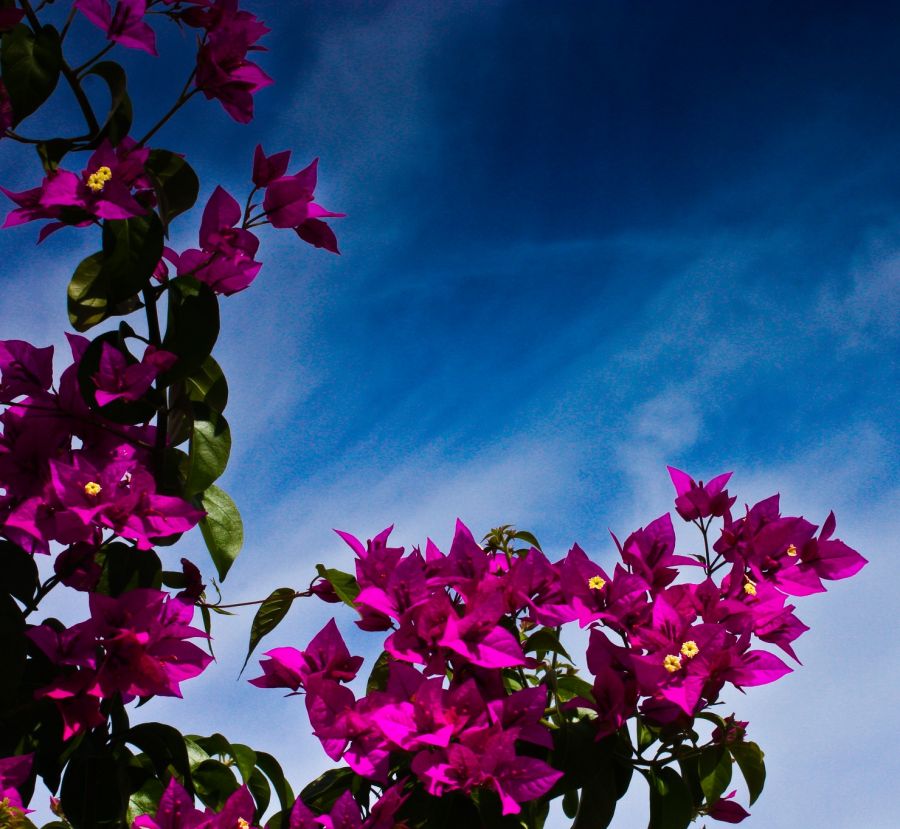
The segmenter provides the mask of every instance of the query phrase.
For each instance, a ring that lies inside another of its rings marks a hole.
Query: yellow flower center
[[[249,829],[249,825],[247,821],[243,818],[238,818],[237,824],[239,829]]]
[[[756,583],[748,578],[746,578],[746,581],[743,587],[744,592],[749,596],[753,596],[757,595]]]
[[[588,580],[588,585],[590,589],[602,590],[606,583],[606,582],[601,576],[595,575]]]
[[[694,640],[688,640],[683,643],[680,650],[681,654],[691,659],[699,653],[699,648]]]
[[[787,555],[791,557],[796,557],[798,554],[798,550],[794,544],[790,544],[786,551]]]
[[[663,666],[668,672],[673,673],[677,671],[682,667],[681,656],[669,654],[663,659]]]
[[[104,188],[105,184],[112,178],[112,170],[106,165],[100,167],[88,177],[86,184],[88,188],[95,192],[101,192]]]
[[[84,489],[85,494],[91,497],[95,497],[101,493],[102,489],[101,485],[92,481],[85,484]]]

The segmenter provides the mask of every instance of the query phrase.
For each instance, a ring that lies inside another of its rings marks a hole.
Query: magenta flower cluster
[[[835,518],[830,514],[820,532],[804,518],[781,516],[776,495],[733,519],[725,474],[704,485],[671,468],[680,516],[698,525],[706,542],[713,518],[722,519],[714,557],[677,555],[671,516],[664,515],[616,544],[619,559],[610,570],[591,560],[577,544],[561,559],[552,563],[537,546],[513,555],[481,546],[460,522],[448,555],[428,541],[424,552],[389,546],[389,528],[364,545],[350,534],[340,533],[356,555],[358,627],[367,631],[389,631],[383,645],[387,660],[385,687],[357,698],[346,684],[356,676],[363,659],[351,656],[332,619],[302,652],[288,646],[268,651],[253,685],[303,691],[312,728],[331,759],[342,759],[359,775],[386,786],[398,762],[433,795],[490,788],[499,796],[504,814],[518,814],[523,804],[547,793],[562,774],[522,746],[552,747],[552,724],[547,716],[554,701],[555,676],[527,652],[528,631],[576,622],[591,631],[585,660],[593,679],[591,693],[564,701],[563,711],[589,711],[597,740],[615,732],[637,715],[654,726],[685,725],[719,700],[726,684],[740,689],[772,682],[792,670],[782,659],[753,642],[770,643],[796,659],[792,644],[805,629],[788,597],[823,590],[822,580],[851,577],[866,561],[833,535]],[[725,797],[710,815],[725,820],[747,812]],[[509,670],[535,671],[535,684],[509,688]],[[314,591],[328,602],[338,600],[327,580]],[[701,579],[681,580],[679,574],[700,572]]]

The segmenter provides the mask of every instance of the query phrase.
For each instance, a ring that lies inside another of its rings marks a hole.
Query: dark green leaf
[[[382,691],[386,690],[390,666],[393,661],[393,659],[388,652],[383,651],[378,658],[373,666],[368,679],[366,688],[367,694],[373,691]]]
[[[272,631],[282,620],[289,610],[296,596],[296,590],[287,587],[274,590],[261,604],[252,622],[248,650],[241,672],[245,669],[250,657],[262,638]]]
[[[189,399],[194,402],[203,404],[220,413],[224,411],[228,398],[228,389],[226,380],[221,369],[215,360],[210,355],[192,374],[185,378],[185,390]]]
[[[301,791],[299,796],[306,805],[321,811],[329,811],[339,796],[350,788],[356,776],[352,769],[345,767],[328,770],[310,783]]]
[[[61,786],[61,805],[68,822],[76,829],[111,829],[122,825],[128,802],[128,784],[125,774],[125,765],[109,749],[84,742],[74,754],[66,767]]]
[[[70,322],[77,331],[83,332],[105,319],[109,313],[109,300],[105,282],[101,277],[101,268],[103,260],[103,252],[98,252],[84,259],[77,267],[68,286],[68,313]]]
[[[257,756],[255,751],[247,745],[236,743],[232,743],[230,753],[238,768],[243,781],[246,783],[250,778],[253,773],[257,760]]]
[[[0,589],[4,590],[26,605],[30,604],[40,585],[38,570],[33,556],[11,542],[0,539]]]
[[[155,815],[157,811],[159,802],[164,790],[162,782],[155,778],[150,778],[135,792],[131,794],[128,804],[127,820],[129,827],[138,816],[147,815]]]
[[[574,675],[564,675],[558,679],[557,684],[559,691],[559,696],[561,701],[567,701],[575,697],[581,697],[589,700],[593,700],[593,690],[592,685],[585,680],[578,676]]]
[[[37,110],[52,93],[57,84],[62,63],[62,56],[59,34],[53,26],[43,26],[35,33],[21,23],[2,36],[2,50],[0,54],[0,71],[10,99],[16,123]]]
[[[168,325],[162,347],[178,356],[179,362],[168,372],[162,376],[166,383],[189,376],[207,360],[218,336],[219,330],[219,312],[217,297],[208,286],[191,277],[180,277],[169,282]]]
[[[533,634],[526,640],[524,648],[524,653],[535,652],[553,652],[562,656],[571,661],[571,657],[561,643],[557,634],[553,629],[544,627]]]
[[[161,585],[162,564],[158,556],[153,550],[140,550],[120,542],[112,542],[102,547],[97,556],[97,560],[102,566],[102,573],[96,591],[116,597],[129,590],[139,588],[151,588],[158,589]]]
[[[162,778],[170,765],[177,773],[189,781],[191,771],[185,738],[174,727],[161,723],[150,722],[137,725],[120,736],[120,741],[134,746],[141,750],[151,761],[158,777]]]
[[[528,531],[518,530],[513,534],[513,538],[524,541],[533,547],[541,550],[540,544],[535,536]]]
[[[256,766],[264,772],[271,782],[278,797],[282,809],[288,809],[293,803],[295,798],[291,786],[287,781],[279,763],[272,755],[262,752],[257,752]]]
[[[360,588],[354,576],[343,572],[336,569],[326,568],[321,564],[317,564],[316,568],[319,575],[328,580],[339,598],[349,606],[354,608],[354,602],[360,591]]]
[[[611,822],[615,812],[616,804],[616,798],[611,783],[610,775],[604,768],[603,772],[593,777],[583,788],[575,819],[572,825],[572,829],[605,829]]]
[[[210,486],[201,497],[201,505],[207,514],[200,522],[201,532],[217,571],[220,581],[224,581],[229,570],[236,559],[243,545],[243,527],[239,511],[231,498],[222,490],[215,486]]]
[[[562,801],[562,808],[565,815],[571,819],[575,818],[578,810],[579,801],[578,790],[576,789],[572,789],[565,792]]]
[[[762,792],[765,782],[766,774],[763,750],[754,742],[738,742],[730,745],[729,750],[737,763],[747,784],[750,797],[749,804],[753,804]]]
[[[100,277],[106,280],[110,304],[114,305],[139,293],[148,283],[162,255],[164,233],[160,220],[155,212],[151,211],[145,215],[121,220],[106,220],[103,224],[103,260]]]
[[[693,817],[692,801],[688,787],[677,771],[670,767],[665,767],[657,772],[651,771],[644,773],[650,785],[650,821],[648,829],[686,829]]]
[[[249,789],[256,803],[256,812],[254,817],[253,824],[256,825],[258,820],[268,807],[271,799],[271,788],[267,780],[261,771],[257,768],[253,768],[249,777],[246,782]]]
[[[224,417],[208,406],[199,403],[193,405],[193,424],[190,443],[188,472],[184,487],[185,495],[190,496],[204,491],[222,475],[227,465],[231,448],[231,436],[228,424]]]
[[[110,106],[105,120],[102,125],[99,134],[91,146],[97,146],[104,138],[108,138],[114,146],[118,145],[123,138],[127,136],[130,130],[133,116],[132,104],[127,92],[127,79],[125,71],[119,64],[112,61],[103,61],[95,64],[84,76],[96,75],[105,81],[109,89],[110,95]]]
[[[199,191],[199,181],[196,174],[182,156],[164,149],[156,149],[151,151],[146,167],[147,171],[154,183],[159,203],[160,212],[167,227],[174,217],[191,208],[196,201]]]
[[[220,811],[228,798],[239,786],[231,770],[224,764],[211,758],[200,763],[193,771],[192,777],[197,795],[205,805],[209,806],[215,811]]]
[[[728,752],[721,746],[709,746],[702,751],[699,758],[699,771],[700,784],[708,805],[714,804],[723,794],[731,781],[732,773],[732,759]]]

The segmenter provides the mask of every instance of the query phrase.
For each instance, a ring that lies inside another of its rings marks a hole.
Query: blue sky
[[[820,523],[834,507],[840,536],[872,561],[858,577],[799,603],[798,615],[813,628],[799,643],[802,669],[733,703],[767,753],[770,781],[747,826],[885,827],[896,825],[883,765],[892,766],[898,653],[893,605],[898,576],[897,383],[900,252],[900,53],[896,48],[900,6],[878,2],[496,3],[308,3],[246,2],[274,28],[260,61],[277,83],[257,96],[257,119],[250,128],[233,124],[216,104],[197,100],[155,142],[188,154],[209,194],[217,183],[243,198],[254,145],[294,150],[293,170],[320,156],[319,202],[349,216],[334,222],[343,256],[314,251],[288,234],[263,234],[263,269],[250,290],[223,302],[224,333],[217,352],[233,387],[229,415],[237,447],[224,481],[244,512],[248,545],[224,586],[229,601],[260,597],[276,586],[307,584],[317,560],[349,568],[350,560],[331,527],[370,536],[393,522],[400,543],[448,542],[457,515],[479,533],[501,522],[529,528],[558,556],[575,540],[602,562],[614,554],[606,530],[625,534],[671,508],[667,462],[703,478],[734,469],[733,492],[749,503],[780,490],[785,510]],[[250,615],[218,621],[218,663],[187,687],[185,702],[157,700],[140,711],[197,732],[219,731],[283,757],[298,782],[328,766],[308,728],[302,703],[234,682],[250,624]],[[33,250],[36,229],[30,226],[0,234],[3,274],[2,335],[61,345],[65,316],[64,285],[74,263],[97,247],[89,231],[67,230]],[[125,53],[135,89],[150,90],[146,111],[164,111],[155,73],[184,77],[180,63]],[[270,643],[303,646],[336,609],[307,603],[288,617]],[[0,153],[5,187],[31,187],[41,174],[4,141]],[[639,826],[646,814],[644,787],[637,781],[612,826]],[[378,647],[354,631],[349,613],[338,617],[358,653]],[[176,234],[176,247],[194,245],[197,215]],[[203,561],[200,541],[186,538],[183,549]],[[178,35],[162,38],[162,49],[179,49]],[[80,24],[74,37],[94,36]]]

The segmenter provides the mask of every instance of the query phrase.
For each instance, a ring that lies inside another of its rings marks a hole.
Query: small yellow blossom
[[[791,557],[796,557],[798,554],[798,550],[794,544],[790,544],[786,551],[787,555]]]
[[[88,177],[86,184],[88,188],[95,192],[101,192],[104,188],[105,184],[112,178],[112,170],[106,165],[100,167]]]
[[[595,575],[588,580],[588,585],[590,589],[602,590],[606,583],[606,582],[601,576]]]
[[[756,596],[757,592],[756,583],[748,578],[743,586],[743,589],[746,594],[750,596]]]
[[[85,494],[91,497],[95,497],[99,495],[102,490],[101,485],[93,481],[91,481],[85,484],[84,489]]]
[[[699,653],[699,648],[694,640],[688,640],[683,643],[680,650],[681,654],[691,659]]]
[[[663,666],[668,672],[673,673],[677,671],[682,667],[681,658],[679,655],[673,655],[671,654],[666,656],[663,662]]]

